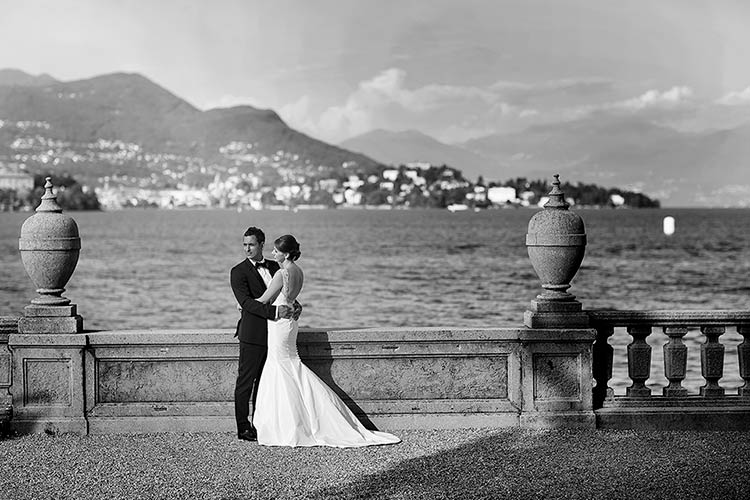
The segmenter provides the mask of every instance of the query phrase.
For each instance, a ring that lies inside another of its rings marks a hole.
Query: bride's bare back
[[[280,272],[285,273],[286,277],[282,288],[282,292],[286,298],[289,305],[295,301],[302,289],[304,280],[304,274],[301,268],[296,263],[292,262],[283,268]]]
[[[300,267],[296,264],[292,262],[287,264],[275,273],[265,292],[259,297],[255,299],[260,302],[276,304],[276,299],[282,294],[287,305],[292,305],[301,291],[304,280],[304,275]]]

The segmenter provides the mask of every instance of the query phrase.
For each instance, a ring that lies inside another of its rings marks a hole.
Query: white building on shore
[[[28,174],[21,172],[14,172],[2,169],[4,170],[0,170],[0,189],[15,191],[17,194],[22,195],[26,194],[33,190],[34,186],[34,177]]]
[[[491,202],[495,204],[501,205],[510,202],[515,202],[517,198],[516,189],[512,187],[502,186],[497,186],[495,187],[490,187],[487,191],[487,199]]]

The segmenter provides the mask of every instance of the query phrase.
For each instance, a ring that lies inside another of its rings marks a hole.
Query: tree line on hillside
[[[24,195],[19,195],[14,189],[0,189],[0,210],[15,210],[34,209],[39,206],[42,197],[45,191],[44,186],[46,177],[51,177],[52,183],[55,189],[58,204],[65,210],[101,210],[99,201],[94,190],[85,187],[68,175],[44,175],[36,174],[34,178],[34,188]]]
[[[515,189],[517,200],[507,202],[511,206],[525,205],[534,206],[552,190],[551,182],[544,180],[530,180],[522,177],[502,182],[486,182],[481,175],[474,184],[467,179],[462,171],[444,164],[439,166],[435,165],[419,170],[419,176],[423,178],[427,191],[426,195],[419,189],[412,189],[405,192],[401,189],[401,185],[414,186],[414,181],[409,175],[413,169],[402,164],[397,167],[382,166],[374,172],[382,180],[386,170],[398,170],[392,189],[384,189],[380,182],[366,183],[358,189],[363,194],[362,202],[366,205],[389,205],[407,206],[411,208],[444,208],[456,204],[465,204],[475,208],[491,208],[493,204],[487,197],[475,196],[476,188],[511,187]],[[659,208],[660,202],[643,194],[616,188],[606,188],[593,184],[578,183],[572,184],[565,182],[561,186],[566,198],[574,200],[575,205],[590,207],[608,207],[623,206],[631,208]],[[368,177],[368,171],[361,171],[359,177]],[[273,200],[269,198],[265,202],[273,204]],[[327,204],[333,206],[330,199]],[[319,202],[325,204],[325,199]]]
[[[577,205],[606,207],[613,206],[612,195],[618,195],[623,198],[625,206],[632,208],[660,208],[660,202],[640,193],[614,188],[606,188],[593,184],[585,184],[580,182],[573,184],[564,181],[560,187],[566,198],[572,198]],[[499,185],[514,187],[518,193],[525,191],[533,191],[539,200],[552,190],[552,184],[546,180],[531,180],[522,177],[511,179]]]
[[[448,189],[431,189],[428,197],[419,197],[415,191],[406,196],[410,207],[444,208],[452,204],[467,203],[467,194],[474,192],[475,187],[480,186],[488,189],[501,186],[514,188],[518,197],[526,191],[534,194],[527,199],[530,205],[535,205],[551,191],[552,187],[551,181],[538,179],[534,181],[524,177],[519,177],[502,182],[493,181],[488,182],[480,175],[475,183],[469,182],[461,171],[444,164],[440,166],[432,166],[419,172],[429,186],[435,186],[449,171],[453,180],[466,185]],[[590,207],[613,207],[618,206],[613,200],[613,195],[622,197],[622,205],[631,208],[660,208],[660,202],[643,194],[618,188],[607,188],[594,184],[562,182],[561,188],[566,198],[574,200],[576,205]],[[378,189],[376,185],[365,185],[363,191],[365,195],[365,203],[375,205],[384,203],[389,192]],[[398,167],[399,173],[394,185],[410,181],[406,174],[407,168],[404,164]],[[486,208],[492,205],[487,199],[483,201],[472,201],[472,205],[478,208]]]

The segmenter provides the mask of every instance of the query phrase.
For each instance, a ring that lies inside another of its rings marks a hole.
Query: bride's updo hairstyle
[[[284,253],[289,253],[289,260],[296,261],[301,255],[300,246],[296,239],[292,235],[286,234],[288,235],[283,235],[276,239],[274,242],[275,247],[280,251]]]

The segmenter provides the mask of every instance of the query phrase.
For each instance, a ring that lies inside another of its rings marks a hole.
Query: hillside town
[[[131,176],[106,176],[99,187],[81,186],[69,178],[65,185],[58,185],[58,190],[64,192],[75,184],[82,194],[94,194],[100,208],[107,210],[141,207],[168,209],[193,208],[281,209],[362,208],[446,208],[452,211],[474,209],[542,206],[546,201],[545,195],[526,181],[523,191],[508,185],[473,183],[463,179],[460,171],[444,166],[436,166],[425,163],[412,163],[396,168],[385,168],[380,172],[367,175],[353,173],[342,180],[334,177],[307,182],[305,178],[270,186],[261,175],[253,173],[241,173],[230,167],[223,178],[218,172],[205,187],[177,183],[174,188],[154,188]],[[13,165],[0,165],[0,210],[24,209],[29,210],[38,197],[31,194],[40,190],[41,176],[27,173]],[[623,194],[611,193],[601,206],[621,207],[628,205]],[[580,204],[574,197],[567,197],[571,205]]]
[[[3,122],[0,126],[23,131],[10,145],[6,154],[0,156],[0,210],[32,209],[44,177],[50,175],[59,179],[55,184],[61,192],[68,192],[72,208],[98,208],[109,210],[137,207],[149,207],[165,209],[188,208],[286,209],[375,207],[380,208],[446,208],[452,210],[482,209],[504,207],[534,207],[546,202],[544,196],[550,188],[546,181],[531,181],[524,179],[502,182],[466,179],[461,171],[450,166],[419,162],[365,169],[352,160],[336,165],[317,165],[299,154],[279,150],[271,154],[260,152],[256,144],[232,140],[219,148],[217,157],[211,159],[175,153],[148,152],[137,143],[101,138],[88,143],[74,143],[44,136],[50,126],[45,122]],[[579,184],[575,189],[568,184],[569,204],[591,206],[654,206],[654,202],[640,194]],[[84,203],[74,198],[95,198]]]

